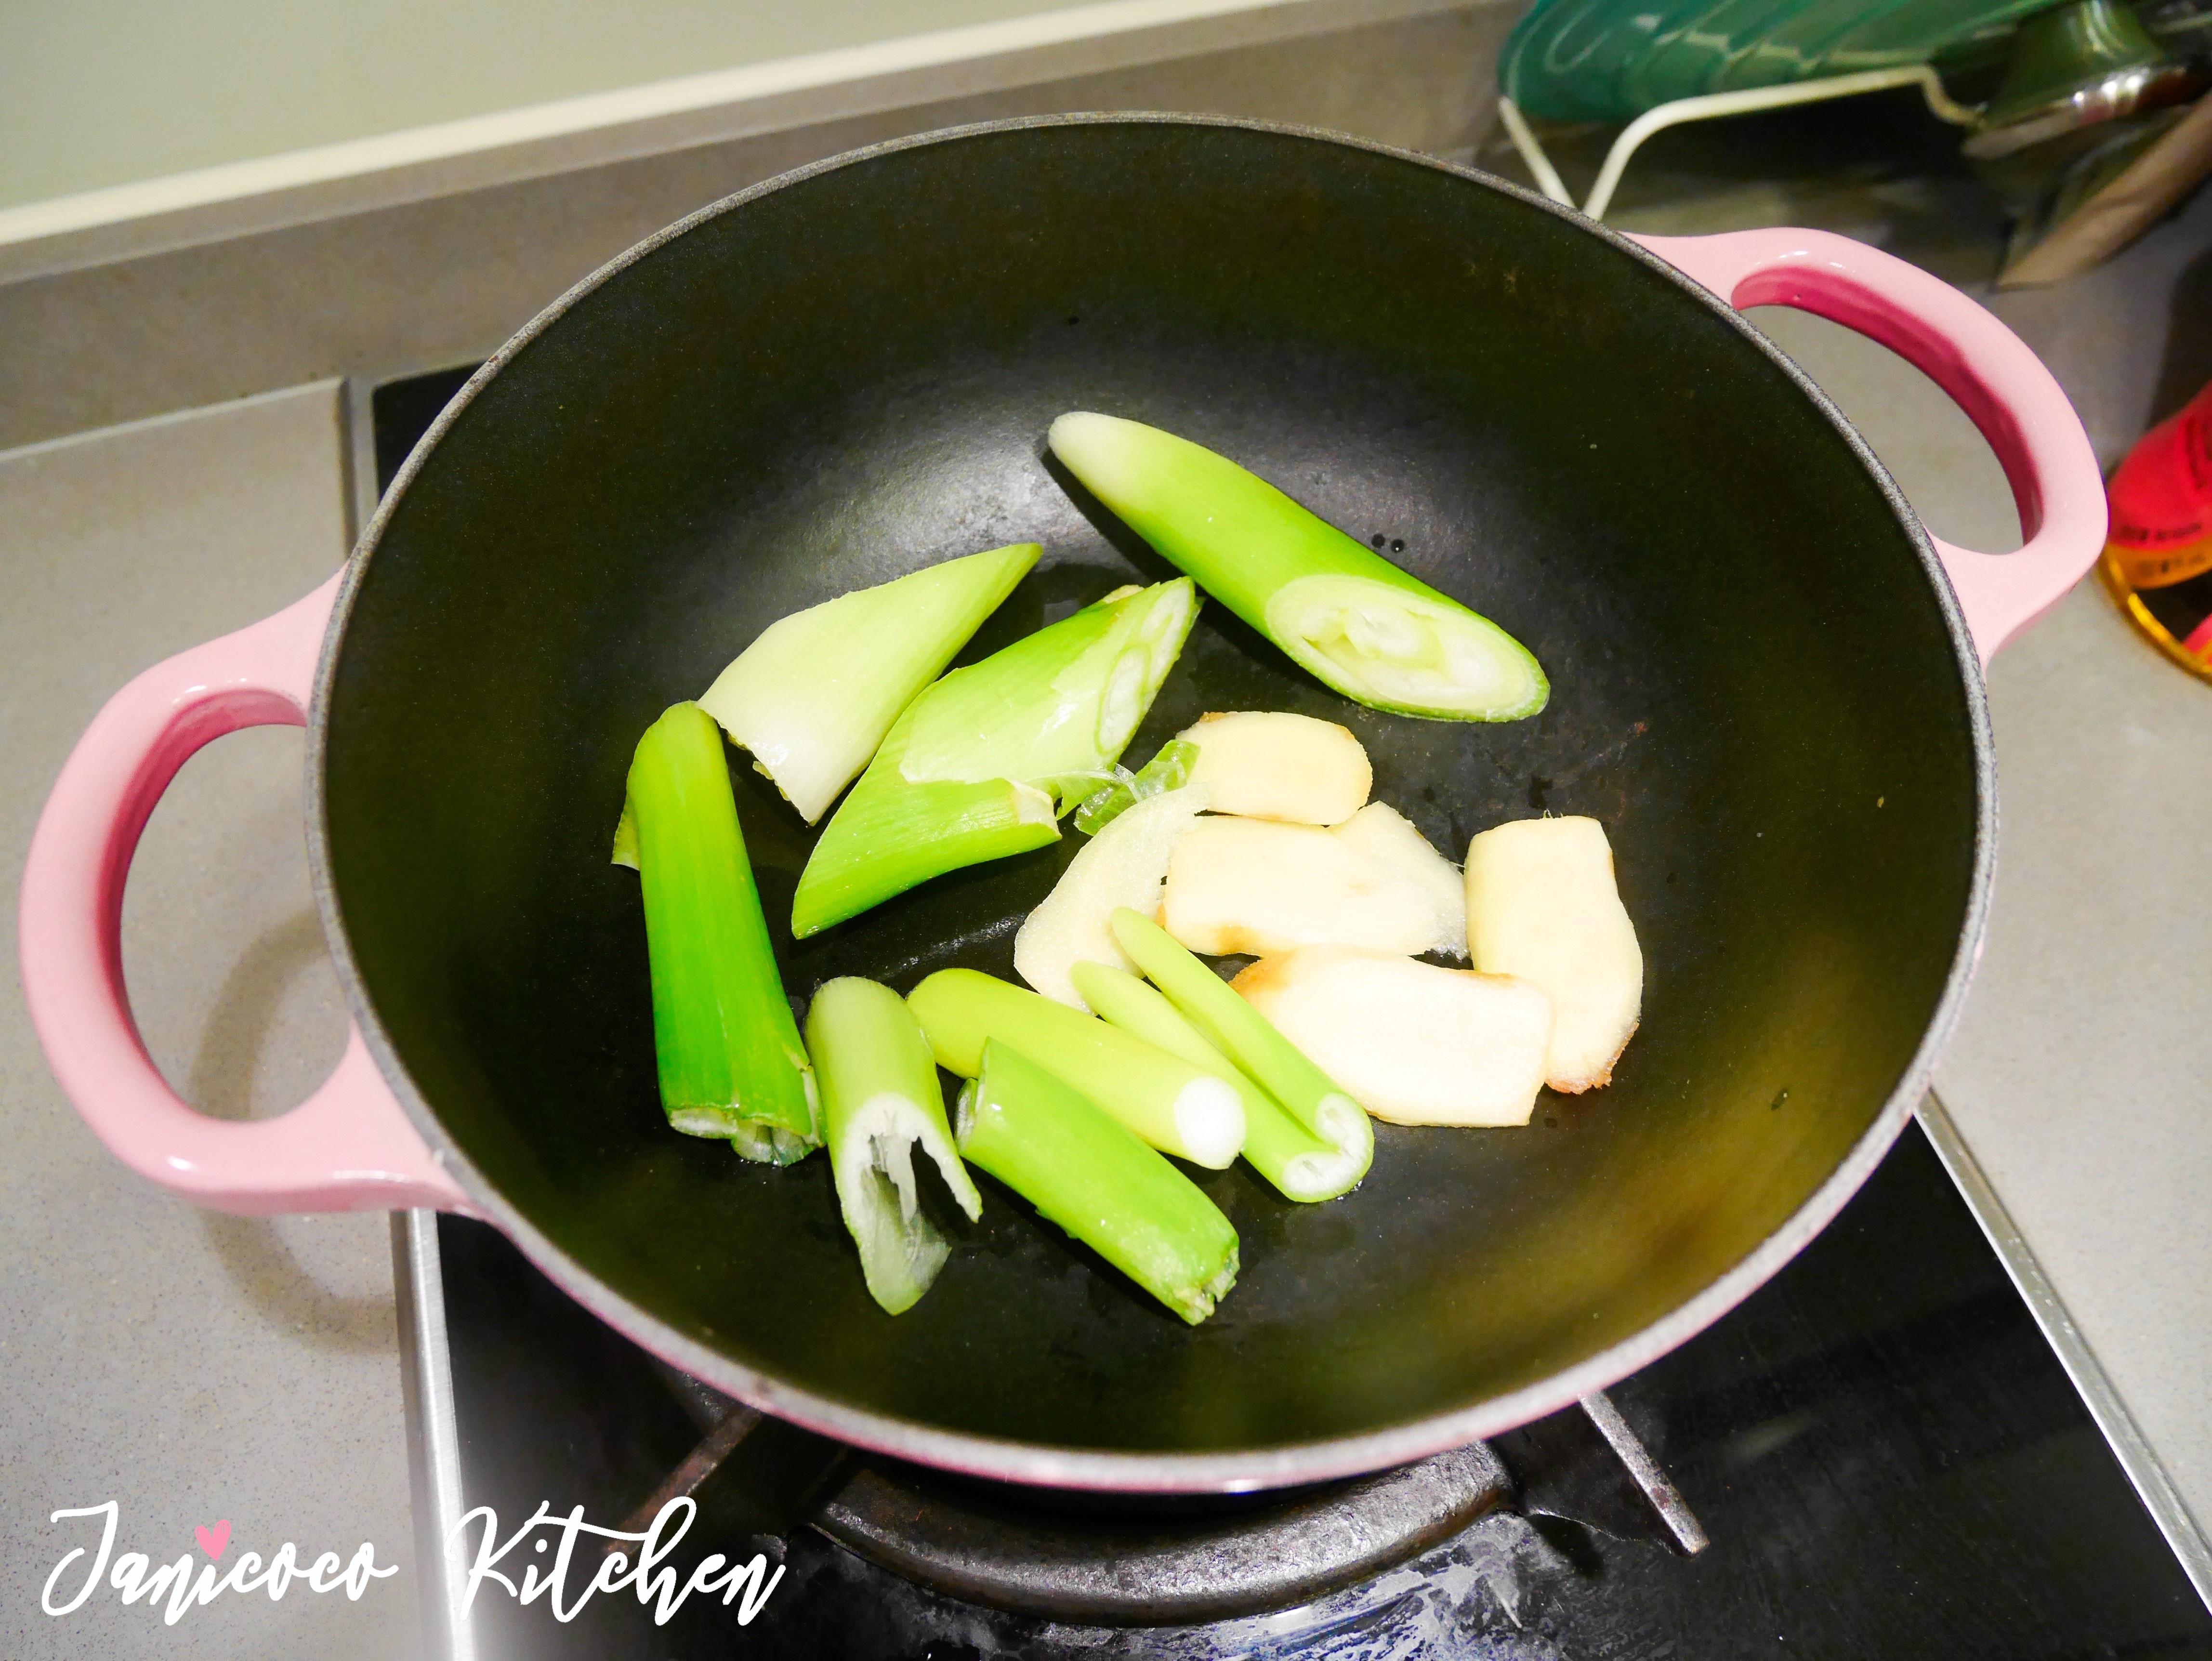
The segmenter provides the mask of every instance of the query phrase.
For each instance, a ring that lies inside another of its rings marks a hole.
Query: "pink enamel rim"
[[[147,1055],[130,1010],[121,967],[120,908],[128,867],[147,818],[176,771],[202,745],[244,726],[306,724],[314,673],[342,578],[337,576],[272,618],[165,661],[135,678],[101,709],[66,762],[40,818],[26,867],[20,912],[21,975],[33,1023],[55,1075],[88,1125],[121,1160],[150,1180],[201,1205],[245,1214],[416,1208],[471,1212],[468,1196],[407,1117],[356,1028],[332,1075],[307,1101],[275,1120],[245,1123],[210,1120],[177,1098]],[[1847,239],[1816,231],[1778,229],[1636,241],[1735,307],[1782,303],[1819,313],[1866,334],[1910,360],[1958,400],[1996,452],[2014,490],[2028,541],[2017,553],[1994,557],[1934,541],[1982,663],[2074,587],[2101,552],[2106,526],[2102,478],[2077,417],[2055,380],[2022,342],[1979,304],[1904,261]]]
[[[87,1123],[127,1166],[201,1206],[248,1214],[425,1207],[467,1211],[466,1196],[410,1124],[355,1026],[333,1074],[303,1103],[272,1121],[219,1122],[196,1111],[174,1093],[146,1052],[128,1004],[120,941],[122,902],[130,865],[146,821],[179,767],[203,745],[243,727],[306,724],[314,673],[341,577],[335,575],[304,599],[263,621],[167,660],[135,678],[101,709],[65,763],[33,830],[19,910],[22,982],[32,1019],[55,1076]]]

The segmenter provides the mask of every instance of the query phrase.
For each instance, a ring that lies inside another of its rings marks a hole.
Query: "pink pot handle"
[[[2094,564],[2106,541],[2106,514],[2102,474],[2080,421],[2059,385],[2030,349],[1987,310],[1954,288],[1903,260],[1844,237],[1814,230],[1775,228],[1698,237],[1632,238],[1735,307],[1783,304],[1825,316],[1889,347],[1930,377],[1960,405],[1994,450],[2011,485],[2027,541],[2014,553],[1993,557],[1930,538],[1948,575],[1984,666],[2003,645],[2058,601]]]
[[[136,678],[104,706],[66,761],[32,838],[19,910],[21,977],[33,1022],[56,1077],[88,1123],[115,1154],[140,1174],[204,1206],[244,1214],[428,1207],[465,1210],[465,1196],[406,1117],[355,1028],[334,1073],[306,1102],[272,1121],[222,1122],[198,1114],[173,1093],[147,1054],[129,1007],[119,934],[125,879],[143,824],[180,765],[207,742],[246,726],[305,724],[319,648],[340,581],[336,575],[305,599],[260,623],[167,660]]]

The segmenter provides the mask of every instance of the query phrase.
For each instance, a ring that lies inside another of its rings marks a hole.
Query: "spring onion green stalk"
[[[1204,1321],[1233,1285],[1238,1269],[1238,1238],[1226,1217],[1188,1177],[1072,1086],[995,1039],[981,1052],[976,1076],[962,1092],[957,1122],[961,1154],[1030,1202],[1046,1218],[1092,1249],[1192,1325]]]
[[[933,679],[1034,564],[1042,550],[1030,542],[941,563],[877,587],[851,592],[771,624],[717,678],[698,702],[753,758],[811,825],[863,770],[902,711]]]
[[[1431,720],[1505,721],[1534,715],[1548,699],[1548,682],[1533,655],[1503,629],[1413,577],[1236,464],[1194,443],[1138,423],[1093,413],[1069,413],[1054,422],[1048,441],[1054,452],[1087,488],[1162,553],[1327,685],[1364,705]]]
[[[671,1126],[687,1134],[727,1139],[747,1159],[785,1164],[802,1157],[822,1141],[814,1074],[783,991],[736,815],[720,729],[696,703],[672,706],[642,735],[629,772],[625,817],[631,824],[644,901],[659,1084]]]
[[[972,783],[948,782],[874,791],[862,784],[842,804],[801,874],[793,904],[793,938],[804,939],[945,872],[1032,850],[1060,839],[1054,795],[1016,780],[997,779]]]
[[[1076,828],[1086,835],[1095,835],[1135,803],[1182,788],[1188,781],[1200,753],[1196,745],[1177,739],[1164,745],[1143,768],[1133,773],[1117,767],[1114,780],[1083,802],[1075,817]]]
[[[981,1200],[958,1156],[945,1115],[933,1056],[902,998],[886,986],[859,977],[839,977],[819,988],[807,1012],[806,1038],[817,1073],[833,1177],[844,1221],[859,1250],[864,1278],[871,1296],[890,1314],[902,1313],[927,1290],[947,1259],[950,1246],[921,1208],[914,1159],[916,1148],[933,1161],[957,1202],[972,1221],[980,1218]]]
[[[1358,1184],[1365,1168],[1358,1158],[1309,1131],[1212,1044],[1156,988],[1118,968],[1096,961],[1076,964],[1071,972],[1075,986],[1090,1007],[1110,1025],[1216,1074],[1237,1089],[1244,1106],[1247,1129],[1243,1156],[1277,1189],[1292,1201],[1312,1202],[1335,1198]]]
[[[635,870],[639,868],[638,844],[634,815],[627,793],[616,828],[611,857],[611,863]]]
[[[1059,838],[1058,817],[1094,792],[1131,739],[1195,619],[1197,594],[1187,577],[1147,588],[1121,591],[932,684],[902,713],[857,785],[831,818],[801,875],[794,901],[793,934],[803,939],[946,871],[1042,846]]]
[[[1373,1158],[1373,1129],[1365,1110],[1207,966],[1155,923],[1131,909],[1121,908],[1109,921],[1115,940],[1133,963],[1205,1037],[1262,1087],[1298,1124],[1335,1148],[1351,1172],[1343,1181],[1346,1190],[1364,1177]]]
[[[965,1078],[977,1075],[987,1043],[994,1039],[1013,1047],[1087,1097],[1151,1146],[1211,1169],[1226,1168],[1241,1151],[1246,1135],[1243,1104],[1237,1091],[1216,1074],[1067,1006],[973,970],[951,969],[928,975],[908,999],[940,1066]]]

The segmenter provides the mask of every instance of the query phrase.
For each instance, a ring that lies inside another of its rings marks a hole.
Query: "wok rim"
[[[1735,307],[1628,237],[1528,189],[1461,164],[1329,130],[1224,115],[1116,112],[1028,116],[969,124],[891,139],[793,168],[703,206],[608,260],[539,311],[467,380],[416,444],[364,527],[347,562],[320,648],[307,727],[306,810],[311,888],[348,1009],[403,1111],[469,1199],[471,1214],[499,1228],[555,1284],[603,1321],[672,1365],[762,1412],[872,1452],[985,1480],[1073,1489],[1194,1494],[1256,1491],[1364,1475],[1468,1445],[1554,1413],[1641,1370],[1711,1325],[1771,1279],[1837,1216],[1888,1151],[1931,1084],[1935,1067],[1956,1024],[1985,934],[1996,857],[1996,802],[1993,739],[1981,664],[1952,586],[1923,524],[1871,448],[1820,387]],[[1816,1190],[1750,1254],[1692,1297],[1619,1343],[1540,1381],[1464,1409],[1349,1436],[1233,1451],[1158,1453],[1049,1445],[951,1431],[841,1402],[730,1358],[676,1329],[608,1285],[555,1244],[489,1183],[446,1133],[380,1021],[351,948],[332,878],[325,776],[332,687],[352,609],[386,525],[418,472],[477,393],[577,303],[627,269],[696,227],[775,192],[835,171],[913,149],[1022,131],[1092,125],[1181,126],[1236,130],[1338,145],[1424,167],[1505,196],[1557,217],[1662,276],[1760,350],[1822,414],[1872,478],[1917,554],[1948,631],[1966,703],[1975,796],[1972,867],[1959,943],[1927,1026],[1907,1068],[1867,1129]]]

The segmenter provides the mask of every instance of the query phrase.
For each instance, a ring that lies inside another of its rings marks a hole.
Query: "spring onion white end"
[[[908,1002],[941,1067],[966,1078],[976,1075],[987,1043],[999,1039],[1079,1090],[1152,1147],[1210,1169],[1226,1168],[1243,1147],[1246,1130],[1243,1098],[1221,1077],[1089,1015],[976,970],[953,968],[929,975],[909,995]]]
[[[1368,1115],[1350,1095],[1207,966],[1152,921],[1130,910],[1121,910],[1109,921],[1117,941],[1137,967],[1212,1044],[1267,1092],[1299,1125],[1338,1149],[1352,1173],[1344,1184],[1347,1189],[1364,1177],[1373,1159],[1373,1130]]]
[[[1073,965],[1073,979],[1087,1002],[1108,1023],[1214,1073],[1236,1086],[1243,1100],[1247,1129],[1243,1157],[1285,1196],[1297,1202],[1313,1202],[1337,1197],[1358,1184],[1366,1168],[1358,1156],[1310,1132],[1197,1030],[1160,992],[1145,980],[1102,963],[1083,962]]]

